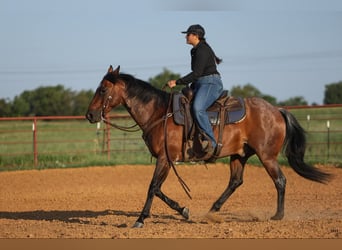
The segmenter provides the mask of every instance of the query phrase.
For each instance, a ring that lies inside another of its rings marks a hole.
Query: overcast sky
[[[206,29],[206,38],[219,57],[223,58],[223,63],[218,66],[226,89],[236,85],[252,84],[263,93],[274,96],[280,101],[296,96],[302,96],[310,103],[323,103],[325,85],[342,80],[342,0],[213,0],[209,1],[183,0],[164,1],[154,0],[127,0],[123,1],[97,0],[61,0],[57,1],[43,0],[0,0],[0,98],[13,98],[26,90],[31,90],[41,86],[52,86],[60,84],[73,90],[95,89],[110,65],[121,65],[121,70],[143,80],[157,75],[165,68],[182,75],[187,74],[190,70],[190,46],[185,43],[184,34],[179,33],[187,29],[189,25],[199,23]]]

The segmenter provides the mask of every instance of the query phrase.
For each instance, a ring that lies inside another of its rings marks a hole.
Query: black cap
[[[188,34],[195,34],[199,36],[201,38],[203,38],[205,34],[205,30],[204,29],[201,25],[197,24],[193,25],[192,25],[186,30],[188,31],[184,31],[181,33]]]

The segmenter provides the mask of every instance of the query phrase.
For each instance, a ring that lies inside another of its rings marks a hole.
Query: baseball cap
[[[205,32],[204,28],[200,25],[198,24],[194,24],[196,25],[192,25],[186,30],[188,31],[183,31],[180,33],[187,34],[195,34],[199,36],[200,37],[204,37],[205,33]]]

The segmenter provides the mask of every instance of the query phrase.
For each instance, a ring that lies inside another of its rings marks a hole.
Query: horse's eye
[[[107,89],[104,87],[100,87],[100,94],[103,95],[106,93]]]

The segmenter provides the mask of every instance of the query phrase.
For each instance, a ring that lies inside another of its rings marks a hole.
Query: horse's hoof
[[[135,223],[132,228],[143,228],[144,224],[145,223],[137,222],[139,221],[135,222]]]
[[[190,216],[189,209],[186,207],[184,207],[181,214],[186,220],[188,220]]]
[[[278,214],[274,215],[272,218],[271,216],[271,220],[279,220],[283,219],[284,215],[285,214]]]

